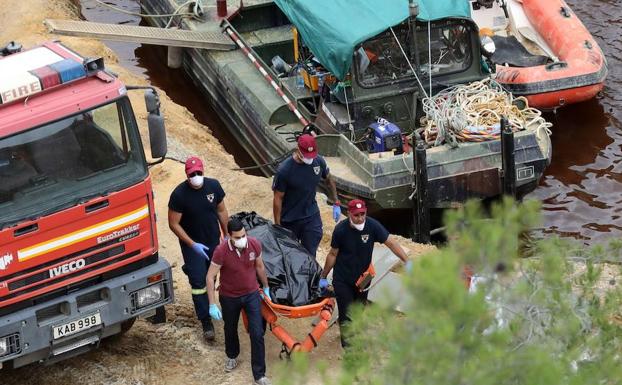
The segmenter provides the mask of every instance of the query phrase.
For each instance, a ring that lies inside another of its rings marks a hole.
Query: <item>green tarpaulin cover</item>
[[[351,67],[352,56],[355,46],[395,25],[399,24],[409,16],[408,0],[275,0],[275,2],[297,28],[305,43],[322,64],[338,78],[343,79]],[[417,0],[419,7],[418,19],[423,21],[432,20],[448,17],[470,17],[470,3],[466,0]]]

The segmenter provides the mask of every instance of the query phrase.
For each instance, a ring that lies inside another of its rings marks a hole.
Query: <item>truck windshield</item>
[[[35,218],[110,192],[126,187],[146,176],[146,167],[140,139],[131,107],[126,97],[113,103],[105,105],[34,128],[0,140],[0,228],[27,218]]]
[[[356,77],[359,84],[365,88],[381,86],[401,81],[414,79],[410,64],[419,71],[421,77],[426,78],[431,71],[432,77],[465,70],[471,66],[471,37],[470,30],[462,24],[431,25],[430,32],[427,24],[417,24],[416,42],[412,42],[411,32],[404,26],[394,27],[395,35],[399,40],[399,45],[391,32],[386,32],[363,43],[361,47],[355,51],[354,58],[356,69]]]

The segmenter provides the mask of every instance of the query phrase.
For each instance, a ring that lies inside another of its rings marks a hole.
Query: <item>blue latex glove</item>
[[[333,219],[336,221],[334,222],[338,222],[341,215],[341,208],[339,204],[337,203],[333,205]]]
[[[263,288],[263,292],[265,296],[265,297],[271,301],[272,301],[270,293],[270,291],[269,287],[265,287]]]
[[[222,314],[220,310],[216,304],[210,304],[209,307],[209,315],[215,320],[222,320]]]
[[[194,244],[193,242],[192,248],[195,252],[203,257],[208,260],[209,260],[209,256],[208,254],[209,248],[206,246],[200,243],[195,242]]]
[[[405,269],[408,273],[412,272],[413,268],[413,262],[412,260],[408,260],[405,264]]]
[[[325,278],[321,278],[319,282],[319,287],[322,291],[327,289],[329,284],[327,279]]]

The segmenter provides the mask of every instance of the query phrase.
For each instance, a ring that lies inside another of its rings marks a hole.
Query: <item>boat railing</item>
[[[321,155],[331,158],[337,158],[331,161],[338,167],[330,166],[337,171],[333,174],[339,179],[340,174],[344,176],[344,183],[364,185],[375,191],[391,187],[406,185],[412,183],[413,160],[412,153],[389,156],[384,158],[371,158],[368,153],[360,149],[342,134],[324,134],[317,137],[318,148]],[[428,177],[429,181],[446,178],[450,175],[470,174],[481,168],[496,170],[501,167],[501,154],[500,141],[463,143],[458,150],[438,147],[428,149]],[[527,132],[519,132],[515,138],[516,145],[515,149],[516,161],[520,164],[527,160],[529,152],[532,156],[540,150],[537,140],[533,135],[526,135]]]
[[[350,177],[355,176],[355,179],[368,186],[373,190],[377,190],[391,186],[411,183],[412,159],[412,155],[408,154],[398,155],[385,158],[372,159],[367,152],[362,151],[342,134],[324,134],[317,137],[318,148],[321,155],[325,157],[333,158],[337,158],[340,163],[340,167],[346,167]],[[405,162],[408,167],[403,167]]]

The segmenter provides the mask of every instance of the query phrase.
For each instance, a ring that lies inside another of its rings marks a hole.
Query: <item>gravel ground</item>
[[[216,344],[208,345],[201,340],[200,326],[194,315],[189,286],[181,270],[181,257],[177,241],[166,225],[167,201],[170,193],[176,185],[184,179],[183,166],[174,160],[168,160],[151,169],[159,221],[158,228],[161,252],[173,265],[176,302],[167,307],[168,323],[156,326],[140,319],[128,333],[102,342],[100,348],[87,354],[49,366],[34,365],[10,371],[0,371],[0,385],[34,384],[57,385],[97,384],[108,385],[139,385],[180,384],[195,385],[252,383],[248,340],[240,329],[242,346],[240,367],[231,373],[224,373],[224,352],[222,324],[218,323]],[[226,203],[230,213],[241,211],[255,211],[270,219],[272,197],[270,179],[251,176],[231,170],[237,167],[233,159],[210,133],[208,128],[198,123],[184,107],[173,104],[162,91],[162,108],[168,131],[169,157],[182,160],[190,154],[197,154],[205,159],[207,176],[218,177],[227,193]],[[0,44],[14,39],[27,47],[59,37],[47,34],[42,22],[45,18],[78,19],[78,10],[71,0],[2,0],[0,11]],[[146,84],[145,80],[120,67],[114,54],[99,41],[79,38],[61,37],[62,42],[85,56],[103,56],[108,66],[128,84]],[[338,328],[333,327],[324,336],[319,347],[310,356],[312,362],[327,361],[329,369],[337,368],[341,355]],[[280,345],[270,334],[266,334],[266,351],[269,376],[274,376],[279,365],[283,365],[279,359]],[[330,207],[321,204],[325,227],[325,235],[318,254],[321,264],[327,251],[333,226]],[[301,340],[311,328],[311,319],[283,321],[284,326]],[[143,135],[144,144],[148,142],[142,95],[136,94],[131,97]],[[430,249],[402,240],[413,256]],[[307,383],[321,383],[317,378]]]

